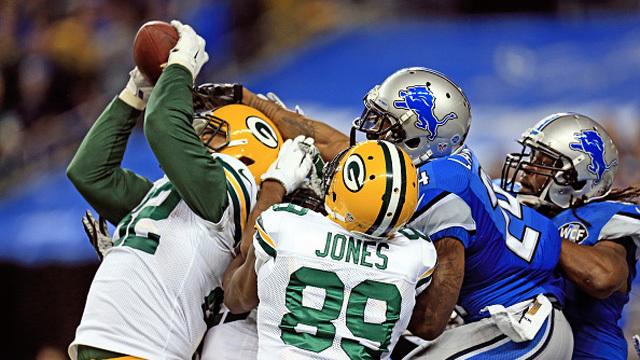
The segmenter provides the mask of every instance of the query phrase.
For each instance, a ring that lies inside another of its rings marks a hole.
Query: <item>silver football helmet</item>
[[[361,116],[354,120],[353,129],[367,133],[367,139],[382,138],[397,144],[408,153],[414,163],[418,165],[433,157],[449,155],[463,144],[467,135],[471,121],[470,104],[461,89],[441,73],[423,67],[413,67],[399,70],[386,78],[382,84],[376,86],[365,95],[364,100],[365,108]]]
[[[523,202],[534,207],[547,206],[564,209],[604,197],[611,190],[618,164],[618,152],[612,139],[601,125],[587,116],[575,113],[557,113],[544,118],[533,127],[524,133],[518,141],[523,147],[521,152],[507,155],[502,171],[501,186],[508,191],[516,193]]]

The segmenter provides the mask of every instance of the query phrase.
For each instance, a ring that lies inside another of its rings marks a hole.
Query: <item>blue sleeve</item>
[[[447,237],[455,238],[461,241],[466,248],[470,246],[475,230],[475,222],[471,213],[471,207],[462,196],[468,189],[469,183],[469,171],[458,163],[449,161],[445,159],[437,159],[422,166],[419,170],[419,203],[411,224],[427,234],[435,241]]]

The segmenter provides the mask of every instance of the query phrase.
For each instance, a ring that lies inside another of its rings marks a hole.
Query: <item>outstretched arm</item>
[[[563,239],[560,256],[560,265],[567,278],[588,294],[596,298],[603,299],[607,298],[616,291],[628,291],[627,284],[629,273],[626,257],[626,250],[624,246],[613,241],[600,241],[592,246],[583,246]]]
[[[214,160],[191,126],[193,114],[191,89],[192,75],[186,68],[178,64],[168,66],[161,75],[151,95],[148,108],[145,115],[144,132],[153,152],[165,173],[182,198],[196,214],[209,221],[218,223],[228,203],[226,192],[226,180],[222,164],[218,161]]]
[[[445,329],[458,298],[464,275],[464,248],[461,242],[456,239],[450,237],[441,239],[434,244],[438,255],[438,264],[434,272],[431,284],[423,293],[418,296],[408,328],[413,334],[427,340],[432,340],[438,337]]]
[[[150,181],[130,171],[120,167],[129,137],[135,124],[145,105],[144,100],[136,97],[139,92],[150,91],[150,87],[143,90],[137,87],[144,85],[142,75],[135,69],[130,73],[131,77],[127,86],[120,95],[111,101],[86,135],[67,169],[67,176],[79,192],[94,209],[111,223],[116,224],[140,202],[152,185]]]
[[[311,119],[305,116],[286,109],[271,101],[262,99],[248,89],[243,88],[243,95],[242,102],[261,111],[275,123],[285,139],[292,138],[300,135],[315,138],[315,144],[318,148],[322,157],[326,161],[330,161],[339,153],[343,150],[349,147],[349,137],[325,123]]]

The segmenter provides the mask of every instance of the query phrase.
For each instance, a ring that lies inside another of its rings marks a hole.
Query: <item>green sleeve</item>
[[[226,179],[221,162],[214,160],[191,126],[193,115],[192,92],[191,93],[192,75],[180,65],[171,65],[166,68],[153,89],[145,114],[144,131],[151,148],[165,173],[182,198],[195,213],[207,220],[217,223],[222,216],[228,202],[226,192]]]
[[[116,97],[106,108],[85,137],[67,169],[67,176],[90,205],[110,222],[116,224],[137,205],[152,186],[151,182],[129,170],[120,167],[128,139],[140,113]]]

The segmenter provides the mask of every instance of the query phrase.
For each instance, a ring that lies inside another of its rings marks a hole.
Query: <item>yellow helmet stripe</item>
[[[383,205],[373,226],[376,227],[371,235],[376,236],[384,236],[394,224],[392,220],[396,218],[396,214],[402,206],[400,202],[400,191],[396,193],[393,189],[402,187],[403,183],[406,183],[406,175],[402,168],[402,156],[394,145],[386,141],[377,141],[382,148],[385,160],[386,170],[386,176],[387,180],[385,192],[383,196]],[[391,216],[386,215],[391,212]],[[396,174],[401,176],[392,176]]]

